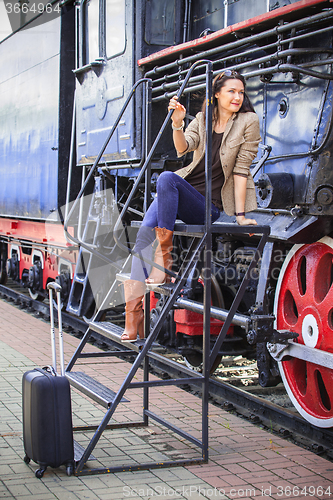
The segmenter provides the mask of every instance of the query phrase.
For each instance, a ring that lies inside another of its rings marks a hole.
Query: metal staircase
[[[122,269],[116,269],[115,278],[99,309],[89,321],[86,333],[66,369],[66,375],[73,386],[106,408],[105,414],[95,433],[75,467],[75,474],[80,475],[131,470],[138,470],[206,462],[208,458],[208,405],[210,369],[220,349],[230,325],[235,321],[247,330],[251,328],[251,317],[235,313],[238,307],[250,279],[251,271],[260,258],[269,234],[269,227],[263,226],[241,227],[221,219],[212,225],[210,217],[211,195],[209,188],[211,184],[211,142],[212,108],[207,104],[206,113],[207,140],[206,149],[206,224],[201,226],[186,225],[180,222],[175,225],[175,234],[188,236],[191,242],[184,260],[177,273],[172,273],[174,279],[172,283],[155,287],[149,287],[164,296],[164,305],[160,315],[154,326],[150,328],[149,292],[145,296],[145,339],[134,342],[121,342],[122,328],[110,322],[102,320],[110,302],[120,282],[126,278],[127,259]],[[150,419],[170,430],[198,447],[202,451],[199,458],[126,465],[121,467],[113,467],[92,469],[84,466],[105,430],[120,427],[147,426]],[[229,311],[211,306],[211,262],[212,236],[214,232],[234,234],[250,234],[261,235],[257,249]],[[170,311],[178,307],[203,313],[203,373],[198,373],[163,356],[161,348],[157,342],[158,335]],[[149,388],[166,385],[180,386],[187,383],[196,384],[201,389],[202,399],[201,439],[193,436],[149,409]],[[132,356],[136,356],[119,390],[115,392],[84,374],[73,370],[76,361],[89,355],[82,352],[94,331],[120,345],[120,350],[106,353],[97,353],[96,356]],[[128,401],[124,398],[125,392],[135,388],[143,388],[143,415],[140,421],[121,424],[108,424],[120,402]],[[202,268],[204,279],[204,293],[203,304],[182,297],[182,290],[191,284],[199,261]],[[150,162],[158,141],[170,119],[173,112],[169,112],[154,143],[145,160],[138,178],[114,228],[116,233],[139,183],[149,168]],[[174,366],[181,374],[178,378],[165,380],[150,380],[148,367],[150,358]],[[206,104],[211,102],[212,74],[212,63],[208,61],[198,61],[190,69],[178,93],[179,98],[193,72],[198,66],[206,66]],[[86,253],[108,261],[113,266],[112,256],[100,255],[95,244],[95,236],[87,243],[85,231],[81,240],[68,235],[72,240],[81,245],[82,256]],[[212,350],[210,348],[210,317],[222,320],[224,324]],[[75,298],[75,288],[87,282],[89,272],[89,257],[87,266],[79,267],[73,283],[73,292],[70,296]],[[82,305],[70,299],[70,306],[78,312],[82,311]],[[141,365],[143,369],[142,381],[133,380]],[[88,177],[91,175],[104,151],[101,151]],[[129,250],[118,239],[117,244],[124,252]],[[149,81],[145,79],[140,83],[146,83],[149,103]],[[80,191],[79,198],[84,194],[85,185]],[[258,332],[261,327],[258,321]]]

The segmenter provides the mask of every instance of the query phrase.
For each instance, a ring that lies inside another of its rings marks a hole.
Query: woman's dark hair
[[[217,103],[217,99],[215,96],[221,89],[225,84],[226,80],[235,79],[239,80],[243,83],[244,89],[244,99],[241,107],[237,113],[255,112],[252,104],[246,92],[246,83],[244,77],[239,73],[233,70],[225,70],[215,77],[213,81],[212,91],[213,101],[213,121],[217,119],[217,112],[218,108]],[[204,101],[202,106],[202,110],[205,116],[206,108],[206,102]]]

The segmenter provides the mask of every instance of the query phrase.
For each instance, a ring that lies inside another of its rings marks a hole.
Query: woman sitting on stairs
[[[254,181],[250,172],[250,166],[257,154],[260,139],[259,120],[245,91],[245,80],[237,71],[225,70],[214,79],[213,86],[212,175],[212,203],[211,212],[212,222],[217,220],[222,209],[229,216],[235,215],[238,225],[257,224],[255,220],[244,217],[245,213],[257,209]],[[189,151],[194,151],[192,163],[176,172],[165,171],[159,176],[157,184],[157,196],[147,211],[137,235],[134,251],[151,261],[153,250],[153,244],[156,238],[158,243],[155,253],[154,262],[171,271],[172,263],[172,244],[174,224],[177,218],[188,224],[205,224],[205,105],[184,132],[185,107],[179,103],[176,96],[169,101],[168,110],[173,110],[172,118],[173,140],[179,158]],[[133,256],[130,279],[124,282],[125,306],[125,330],[120,340],[132,342],[137,341],[137,334],[144,339],[144,316],[142,304],[147,284],[159,284],[167,282],[170,276],[154,266],[148,277],[147,265],[137,257]]]

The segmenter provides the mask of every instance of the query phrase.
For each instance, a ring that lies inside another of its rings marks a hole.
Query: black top
[[[222,211],[223,209],[221,199],[221,191],[224,181],[224,176],[221,164],[219,152],[223,136],[223,133],[219,133],[213,132],[212,139],[212,202]],[[185,179],[199,192],[203,195],[205,195],[205,155],[195,168]]]

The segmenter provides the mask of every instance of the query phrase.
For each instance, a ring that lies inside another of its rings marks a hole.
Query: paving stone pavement
[[[186,467],[175,467],[138,471],[86,476],[67,476],[64,466],[57,469],[48,468],[41,480],[34,476],[35,464],[26,465],[23,460],[24,455],[22,429],[21,391],[22,375],[26,370],[51,363],[50,324],[30,315],[4,300],[0,301],[0,498],[48,500],[55,499],[105,500],[136,499],[152,500],[205,499],[288,499],[292,498],[311,499],[333,498],[333,464],[324,459],[215,406],[209,405],[209,431],[210,457],[208,463]],[[88,467],[119,465],[199,456],[197,448],[154,423],[146,427],[105,431],[93,452],[97,461],[87,463]],[[201,402],[197,397],[172,386],[150,389],[150,409],[199,438],[201,428]],[[116,391],[128,371],[129,364],[115,357],[111,362],[101,357],[96,363],[86,359],[80,361],[80,368]],[[72,389],[73,426],[99,424],[105,410]],[[123,403],[114,414],[113,422],[123,422],[141,419],[142,403],[142,390],[135,389],[126,393],[130,403]],[[64,333],[65,361],[68,362],[78,343],[75,337]],[[91,432],[75,432],[75,439],[84,446],[91,439]],[[89,346],[90,352],[97,349]]]

